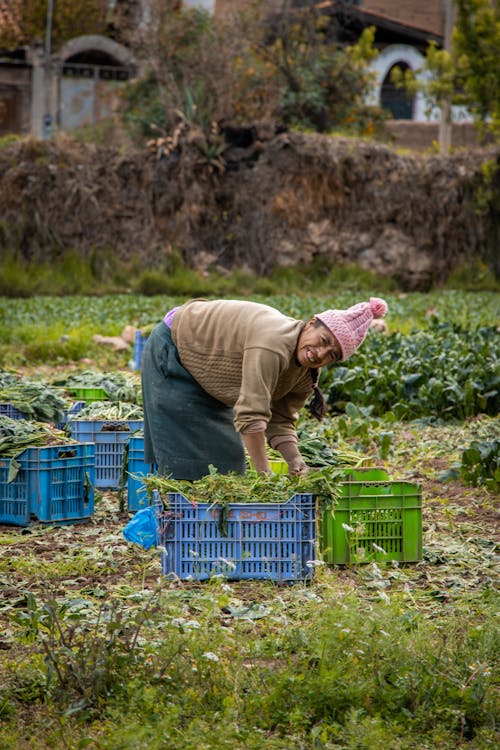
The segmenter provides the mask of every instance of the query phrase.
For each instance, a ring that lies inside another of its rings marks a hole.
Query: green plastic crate
[[[347,564],[378,561],[416,562],[422,559],[422,498],[420,486],[406,481],[354,481],[341,482],[342,494],[335,506],[322,512],[319,517],[319,552],[324,562],[331,564]]]
[[[377,482],[382,481],[384,482],[390,479],[387,470],[381,467],[346,467],[341,470],[346,478],[345,481],[350,482],[367,482],[372,481]]]
[[[74,397],[75,399],[85,401],[87,404],[99,401],[105,401],[109,400],[109,394],[104,388],[94,388],[78,387],[76,388],[68,388],[68,393]]]

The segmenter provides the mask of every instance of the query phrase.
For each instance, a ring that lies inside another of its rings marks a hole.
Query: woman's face
[[[331,331],[322,323],[318,319],[314,318],[308,322],[298,338],[296,353],[296,357],[300,365],[311,368],[319,368],[340,360],[341,356],[341,351],[337,340]]]

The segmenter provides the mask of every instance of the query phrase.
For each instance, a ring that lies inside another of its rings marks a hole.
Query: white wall
[[[213,13],[215,9],[215,4],[216,0],[183,0],[183,6],[194,8],[198,8],[206,10]]]
[[[396,44],[385,48],[372,63],[370,68],[376,75],[376,85],[369,103],[379,105],[380,101],[382,84],[386,76],[393,66],[399,63],[406,63],[419,80],[425,80],[425,74],[421,72],[425,59],[419,51],[410,45]],[[440,109],[435,107],[431,108],[429,102],[422,92],[418,92],[415,97],[413,120],[419,122],[439,121],[441,116]],[[472,118],[464,107],[452,107],[452,121],[457,122],[471,122]]]

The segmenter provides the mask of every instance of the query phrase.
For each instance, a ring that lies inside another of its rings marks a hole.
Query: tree
[[[93,34],[105,32],[108,19],[108,0],[55,0],[52,23],[52,46],[55,50],[70,39],[83,34]],[[5,14],[4,23],[0,25],[0,48],[11,49],[32,43],[35,39],[44,40],[47,15],[47,0],[8,0],[8,3],[0,2],[0,6],[6,5],[6,9],[0,8]]]
[[[456,0],[457,12],[457,21],[453,39],[453,45],[457,71],[457,82],[461,97],[482,128],[500,141],[500,4],[494,0]]]
[[[339,27],[336,16],[325,13],[320,3],[306,3],[305,7],[296,8],[294,3],[285,0],[269,31],[257,38],[254,43],[256,57],[267,66],[268,79],[274,79],[274,86],[277,91],[276,111],[286,124],[322,132],[338,128],[357,134],[372,134],[381,127],[384,117],[381,109],[366,104],[367,96],[373,84],[373,77],[368,70],[369,63],[378,53],[373,47],[374,28],[365,29],[355,45],[345,45],[338,40]]]
[[[248,124],[256,119],[321,132],[339,128],[354,134],[374,134],[385,117],[380,109],[366,104],[367,95],[372,83],[368,70],[368,61],[377,54],[372,47],[374,32],[368,28],[355,46],[342,46],[334,37],[335,20],[319,11],[314,4],[302,9],[291,8],[287,0],[275,17],[264,16],[259,3],[245,14],[234,14],[230,21],[223,23],[204,11],[193,9],[179,10],[174,0],[157,0],[151,4],[151,23],[131,39],[136,55],[143,58],[143,76],[125,92],[126,119],[135,125],[136,131],[150,137],[160,130],[171,132],[181,118],[208,132],[216,123]]]
[[[393,79],[396,85],[405,86],[412,94],[422,90],[428,100],[430,108],[445,101],[464,106],[469,110],[482,135],[500,140],[500,5],[492,0],[455,0],[456,20],[452,35],[450,51],[438,48],[434,42],[429,45],[424,65],[420,71],[406,70],[404,74],[399,70],[393,71]]]

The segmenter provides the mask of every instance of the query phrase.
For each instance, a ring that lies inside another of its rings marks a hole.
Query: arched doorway
[[[59,126],[61,130],[69,130],[86,125],[93,124],[111,115],[115,108],[118,98],[117,91],[131,76],[134,70],[129,51],[122,46],[104,37],[96,36],[84,36],[70,41],[61,51],[60,59]]]
[[[383,109],[389,111],[393,119],[402,120],[412,120],[414,117],[414,97],[408,94],[407,90],[403,87],[398,87],[392,82],[391,77],[392,73],[395,68],[399,68],[403,73],[411,67],[405,61],[399,61],[390,68],[382,82],[380,93],[380,103]]]

